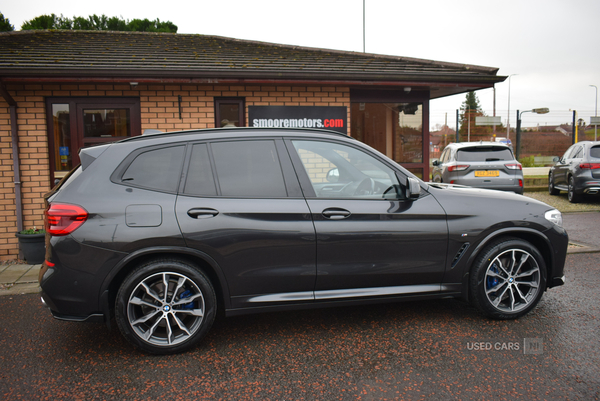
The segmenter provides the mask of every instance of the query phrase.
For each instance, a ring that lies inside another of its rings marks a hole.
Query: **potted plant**
[[[45,231],[41,229],[33,228],[24,230],[16,234],[17,239],[18,238],[20,250],[22,251],[24,259],[30,264],[41,264],[45,258]]]

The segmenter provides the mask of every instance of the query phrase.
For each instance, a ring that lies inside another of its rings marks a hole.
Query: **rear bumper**
[[[41,294],[41,301],[43,305],[47,307],[50,311],[53,317],[59,320],[75,322],[95,322],[102,323],[106,322],[105,314],[101,313],[95,313],[79,315],[64,314],[58,311],[58,309],[52,299],[52,298],[42,291]]]
[[[512,192],[523,195],[524,188],[518,185],[496,185],[476,184],[471,181],[466,181],[456,180],[453,184],[468,186],[475,188],[488,189],[492,190],[496,190],[508,192]]]
[[[595,178],[590,171],[585,171],[578,174],[574,174],[574,184],[576,193],[581,193],[591,195],[595,195],[600,194],[600,178]]]
[[[585,188],[583,192],[586,194],[591,195],[596,195],[600,194],[600,186],[595,186],[597,187],[591,187]]]
[[[59,320],[75,322],[92,322],[105,323],[105,316],[102,314],[93,314],[86,316],[74,316],[64,315],[59,313],[52,309],[52,301],[49,299],[42,292],[41,300],[42,304],[50,309],[50,311],[53,317]]]

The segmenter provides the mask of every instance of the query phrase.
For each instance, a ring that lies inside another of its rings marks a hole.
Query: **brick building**
[[[19,251],[14,233],[23,228],[43,226],[43,196],[57,180],[79,163],[78,152],[80,148],[139,134],[148,129],[167,131],[219,127],[224,125],[249,126],[286,126],[290,121],[296,126],[332,128],[352,136],[374,147],[422,177],[429,177],[429,101],[436,98],[490,87],[506,78],[497,75],[497,68],[493,68],[380,55],[300,47],[239,40],[214,36],[119,32],[59,31],[21,31],[0,34],[0,260],[16,259]]]

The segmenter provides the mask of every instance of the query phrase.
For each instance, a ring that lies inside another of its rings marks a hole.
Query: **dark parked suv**
[[[72,321],[109,320],[114,316],[123,336],[143,351],[162,354],[180,352],[193,346],[207,334],[219,308],[227,315],[390,301],[456,297],[470,302],[488,316],[499,319],[514,319],[532,310],[546,289],[564,284],[563,268],[568,241],[560,212],[543,203],[511,193],[424,183],[388,158],[357,140],[330,131],[238,128],[168,133],[137,137],[80,151],[81,163],[47,195],[47,257],[40,274],[43,301],[57,318]]]
[[[581,201],[584,195],[600,195],[600,142],[583,141],[575,144],[570,147],[560,159],[555,158],[556,164],[550,169],[548,179],[550,195],[558,195],[561,191],[567,191],[567,197],[570,202],[575,203]]]

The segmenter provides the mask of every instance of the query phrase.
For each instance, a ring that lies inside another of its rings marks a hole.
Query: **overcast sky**
[[[515,127],[517,110],[548,107],[551,113],[545,115],[523,114],[523,126],[550,125],[572,122],[572,109],[588,123],[596,108],[596,89],[589,85],[600,86],[600,0],[506,0],[498,1],[476,0],[366,0],[366,52],[493,67],[499,68],[498,76],[515,74],[510,81],[510,124]],[[229,0],[161,1],[149,0],[142,2],[106,0],[101,2],[61,0],[50,1],[22,0],[3,3],[0,10],[19,31],[23,22],[40,15],[53,13],[67,17],[97,15],[117,16],[124,19],[145,18],[172,22],[178,26],[178,33],[203,34],[294,45],[363,52],[363,0],[305,0],[299,1],[271,0]],[[449,127],[454,128],[456,111],[465,99],[464,94],[431,101],[431,125],[443,124],[447,113]],[[507,81],[496,85],[496,113],[506,125],[509,85]],[[493,115],[494,96],[492,88],[476,92],[486,115]]]

